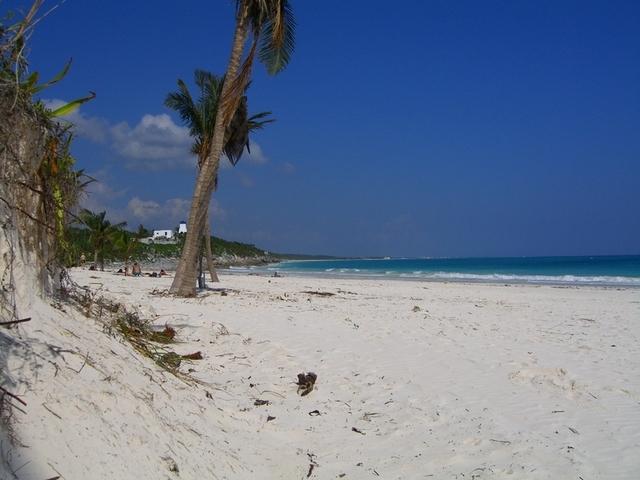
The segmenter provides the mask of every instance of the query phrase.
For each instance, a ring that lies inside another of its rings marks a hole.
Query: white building
[[[178,232],[179,234],[184,233],[186,234],[187,232],[187,225],[185,221],[181,221],[178,227]]]
[[[152,239],[155,240],[172,240],[175,233],[171,230],[154,230],[153,232]]]

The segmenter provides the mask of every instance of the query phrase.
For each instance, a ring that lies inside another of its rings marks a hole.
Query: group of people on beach
[[[140,264],[138,262],[134,262],[131,268],[131,274],[129,271],[129,266],[125,265],[124,267],[119,269],[116,273],[121,274],[128,277],[130,273],[132,276],[138,277],[142,276],[142,272]],[[164,269],[160,269],[158,273],[154,272],[145,274],[146,276],[153,277],[160,277],[168,275]]]
[[[139,263],[138,262],[134,262],[131,268],[131,275],[134,276],[138,277],[142,275],[141,267]],[[120,268],[116,273],[123,274],[126,276],[130,275],[129,274],[129,266],[125,264],[124,268]]]

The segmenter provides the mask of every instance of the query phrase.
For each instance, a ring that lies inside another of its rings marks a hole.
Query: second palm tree
[[[195,83],[199,90],[199,97],[195,101],[185,82],[181,79],[177,80],[178,90],[167,95],[165,105],[177,112],[189,130],[194,142],[191,149],[197,159],[199,171],[205,159],[211,154],[212,141],[220,96],[225,79],[203,70],[196,70],[194,74]],[[262,129],[265,124],[275,121],[269,117],[272,112],[264,112],[248,117],[247,98],[245,93],[241,99],[235,114],[226,130],[223,150],[226,156],[234,166],[238,163],[245,149],[249,150],[249,132]],[[209,218],[207,213],[204,232],[204,244],[208,267],[212,281],[217,282],[218,278],[214,268],[211,249],[211,230]],[[217,188],[218,176],[218,164],[214,172],[214,182]]]

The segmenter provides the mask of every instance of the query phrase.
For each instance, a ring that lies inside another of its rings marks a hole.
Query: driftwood
[[[319,466],[316,460],[316,455],[312,453],[307,453],[307,454],[309,461],[309,467],[307,475],[307,478],[310,478],[313,473],[314,469]]]
[[[199,351],[189,354],[183,355],[180,356],[184,359],[191,360],[202,360],[203,358],[202,353]]]
[[[14,399],[20,403],[25,406],[27,406],[27,403],[18,397],[17,395],[13,394],[5,389],[4,387],[0,386],[0,391],[2,392],[2,396],[0,396],[0,400],[1,399],[6,395]]]
[[[321,291],[314,291],[308,290],[310,291],[302,291],[302,293],[305,293],[311,295],[315,295],[324,297],[328,297],[335,296],[336,294],[331,292]]]
[[[31,320],[31,316],[27,318],[15,320],[10,321],[0,322],[0,326],[8,326],[20,323],[26,322]]]

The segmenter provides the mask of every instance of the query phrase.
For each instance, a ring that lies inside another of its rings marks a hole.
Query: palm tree
[[[135,252],[139,245],[137,236],[124,230],[119,230],[114,235],[113,243],[117,253],[125,261],[125,269],[128,270],[129,262],[130,258]]]
[[[182,253],[170,291],[175,294],[183,296],[194,296],[197,274],[197,261],[206,220],[208,207],[215,184],[215,175],[225,143],[225,133],[241,104],[245,89],[251,76],[252,63],[256,55],[265,66],[270,74],[276,74],[285,68],[293,51],[295,22],[289,0],[236,0],[236,24],[230,57],[221,93],[211,141],[211,151],[202,164],[195,186],[188,222],[189,227]],[[243,52],[251,35],[251,45],[246,57],[242,63]]]
[[[80,215],[81,220],[90,231],[89,240],[94,251],[94,265],[100,265],[100,269],[104,271],[104,258],[105,250],[115,242],[116,236],[122,227],[126,226],[126,222],[122,222],[114,225],[110,221],[106,220],[106,212],[94,213],[87,209],[83,209]]]
[[[195,102],[185,82],[181,79],[177,80],[178,90],[167,95],[165,102],[166,106],[178,112],[183,122],[187,125],[194,140],[191,150],[197,157],[199,171],[206,158],[211,154],[212,141],[219,100],[225,77],[219,77],[209,72],[197,69],[194,74],[195,83],[199,90],[199,97]],[[245,148],[250,152],[249,141],[249,133],[262,128],[274,120],[267,118],[272,112],[264,112],[248,117],[247,98],[244,94],[239,106],[225,133],[225,142],[223,151],[234,167],[240,159]],[[214,269],[211,248],[211,230],[207,211],[204,233],[205,249],[211,280],[215,282],[219,281]],[[217,187],[219,162],[214,170],[214,191]]]
[[[144,224],[140,224],[134,236],[138,239],[149,237],[152,235],[152,232],[147,229],[142,225]]]

